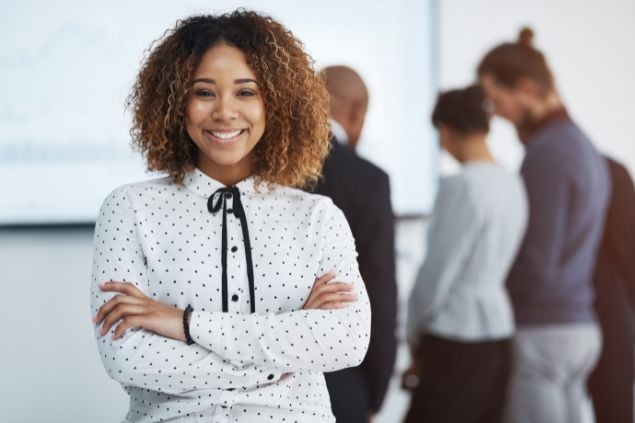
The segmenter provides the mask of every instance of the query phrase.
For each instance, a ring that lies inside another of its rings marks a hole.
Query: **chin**
[[[250,153],[242,150],[238,151],[211,151],[206,154],[207,159],[217,165],[222,166],[233,166],[238,164],[244,160]]]

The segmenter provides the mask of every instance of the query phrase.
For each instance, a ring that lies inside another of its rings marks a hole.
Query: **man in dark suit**
[[[589,386],[598,423],[633,423],[633,395],[635,326],[632,319],[632,312],[635,301],[635,260],[633,256],[635,252],[635,187],[625,167],[612,159],[608,159],[613,191],[607,214],[603,240],[599,251],[594,278],[596,296],[595,307],[602,330],[603,338],[603,349],[598,363],[589,380]]]
[[[397,292],[395,273],[394,220],[390,199],[389,179],[386,173],[354,152],[362,130],[368,101],[368,94],[364,83],[356,72],[345,66],[326,67],[322,72],[331,98],[331,111],[332,149],[324,164],[323,177],[315,192],[330,197],[346,216],[356,242],[360,272],[368,291],[372,312],[371,335],[367,356],[360,366],[325,374],[334,413],[338,423],[367,423],[380,408],[392,374],[396,353],[396,340],[395,335]]]

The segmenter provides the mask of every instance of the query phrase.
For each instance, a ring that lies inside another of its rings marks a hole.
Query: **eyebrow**
[[[243,79],[238,79],[234,80],[234,84],[238,84],[253,83],[257,84],[257,81],[253,79],[249,78],[241,78]],[[202,82],[212,84],[216,84],[216,82],[214,79],[206,78],[196,78],[192,83]]]

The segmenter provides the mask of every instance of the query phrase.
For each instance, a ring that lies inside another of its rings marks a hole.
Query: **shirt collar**
[[[343,145],[347,145],[348,141],[348,136],[345,130],[340,123],[330,117],[329,120],[330,130],[333,136],[339,143]]]
[[[183,184],[185,186],[191,191],[204,198],[208,198],[219,189],[227,187],[225,185],[204,173],[196,167],[194,169],[185,173]],[[251,193],[255,192],[254,177],[250,176],[234,185],[240,190],[241,193]],[[262,192],[267,191],[266,184],[262,184],[259,191]]]
[[[554,123],[559,122],[570,122],[571,119],[566,109],[562,106],[561,106],[548,113],[539,120],[536,123],[525,129],[521,135],[521,140],[525,143],[529,142],[539,132],[548,126]]]

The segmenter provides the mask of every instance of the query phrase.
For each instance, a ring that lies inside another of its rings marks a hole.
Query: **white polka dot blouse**
[[[131,398],[126,422],[334,422],[323,373],[361,364],[366,352],[370,329],[370,304],[358,270],[354,241],[343,213],[326,197],[276,185],[255,185],[252,177],[228,188],[196,169],[186,174],[183,184],[175,184],[169,177],[122,186],[106,197],[96,221],[94,259],[90,298],[92,315],[115,294],[100,291],[98,284],[107,281],[130,281],[152,299],[184,309],[189,303],[193,308],[190,332],[195,343],[191,345],[140,329],[129,329],[122,338],[112,341],[115,326],[103,337],[94,329],[100,356],[109,375],[121,384]],[[338,281],[354,283],[359,299],[344,308],[335,310],[302,310],[316,278],[334,270]]]

